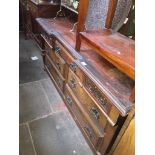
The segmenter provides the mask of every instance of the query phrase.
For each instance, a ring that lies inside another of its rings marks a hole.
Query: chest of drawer
[[[66,85],[65,90],[65,97],[67,106],[70,110],[75,119],[77,120],[81,127],[88,140],[90,140],[90,141],[96,148],[99,143],[100,143],[101,139],[103,139],[103,134],[96,133],[96,132],[90,122],[92,120],[87,120],[86,112],[84,110],[81,104],[76,97],[72,92],[72,91],[68,85]]]
[[[49,74],[51,75],[49,76],[53,76],[52,77],[62,92],[63,92],[64,86],[64,82],[65,80],[54,65],[53,63],[48,55],[46,55],[45,58],[45,63],[46,69],[47,69]]]

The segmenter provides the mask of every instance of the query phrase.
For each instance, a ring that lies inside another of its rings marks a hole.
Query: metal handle
[[[77,65],[75,63],[71,63],[73,64],[70,64],[70,69],[74,72],[76,72]]]
[[[46,66],[49,70],[52,66],[52,64],[46,64]]]
[[[88,127],[84,127],[84,129],[87,133],[89,136],[90,138],[92,135],[92,129]]]
[[[98,97],[98,101],[103,105],[106,106],[107,102],[105,98],[100,97],[99,99]]]
[[[101,118],[100,117],[100,114],[96,108],[94,107],[93,106],[90,110],[90,113],[97,119]]]
[[[105,111],[108,111],[108,106],[106,98],[99,96],[101,97],[97,97],[97,99],[103,107]]]
[[[74,78],[70,80],[70,83],[72,88],[76,88],[76,80]]]
[[[73,103],[71,98],[67,96],[66,101],[67,99],[67,102],[71,107]]]
[[[56,47],[55,50],[55,52],[59,54],[61,50],[60,47]]]

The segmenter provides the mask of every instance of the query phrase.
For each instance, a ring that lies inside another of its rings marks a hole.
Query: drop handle
[[[84,129],[89,136],[90,138],[92,135],[92,129],[88,127],[84,127]]]
[[[100,118],[100,114],[96,108],[94,107],[93,106],[90,110],[90,113],[98,120]]]
[[[60,63],[56,63],[56,68],[57,66],[58,70],[62,70],[61,69]]]
[[[56,47],[55,50],[56,53],[60,53],[61,49],[58,47]]]
[[[66,101],[67,99],[67,102],[71,107],[73,103],[71,98],[67,96]]]
[[[69,67],[70,67],[70,69],[74,72],[76,72],[77,65],[75,63],[71,63]]]

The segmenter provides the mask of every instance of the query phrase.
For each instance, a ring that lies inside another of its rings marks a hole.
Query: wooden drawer
[[[88,139],[92,143],[95,148],[97,147],[103,137],[104,133],[100,134],[102,133],[96,133],[96,132],[92,125],[90,125],[94,123],[89,119],[86,118],[89,118],[87,113],[82,106],[82,105],[75,96],[72,92],[72,91],[68,85],[66,85],[65,90],[65,98],[67,106],[70,110],[75,119],[77,120],[80,125],[82,129],[82,130]]]
[[[88,113],[92,118],[93,116],[94,121],[102,128],[105,128],[107,121],[107,120],[102,110],[98,105],[93,99],[87,91],[83,86],[83,85],[77,77],[70,68],[69,70],[68,79],[68,83],[69,85],[72,89],[74,93],[79,99],[86,109]]]
[[[85,87],[87,90],[92,96],[97,103],[98,101],[98,103],[102,108],[104,111],[107,116],[108,114],[108,118],[110,119],[108,119],[113,126],[116,124],[120,115],[120,114],[116,107],[114,106],[113,105],[109,100],[99,89],[87,76],[85,79]]]
[[[53,50],[52,45],[51,47],[50,43],[46,42],[45,45],[45,50],[47,50],[47,53],[49,57],[50,57],[58,71],[60,72],[63,77],[64,75],[65,65],[66,63],[65,62],[59,54],[59,50]]]
[[[61,44],[62,43],[59,43],[56,39],[55,44],[55,49],[59,54],[66,62],[67,64],[71,64],[74,60],[73,56],[69,53],[70,52],[66,50]]]
[[[103,96],[104,94],[101,93],[92,81],[88,83],[88,77],[78,69],[78,67],[76,68],[76,72],[73,72],[70,68],[69,71],[68,78],[68,82],[70,86],[76,95],[82,102],[87,108],[87,109],[91,115],[94,115],[94,117],[96,120],[100,125],[100,126],[104,127],[106,123],[106,118],[112,126],[116,125],[119,115],[120,115],[117,109],[112,105],[108,99]],[[77,72],[80,76],[78,77],[76,76]],[[100,117],[102,119],[97,119]],[[78,78],[81,77],[81,79]]]
[[[63,93],[64,86],[64,82],[65,80],[54,65],[52,61],[47,54],[45,57],[45,63],[46,67],[50,73],[57,84],[58,86],[61,90]]]

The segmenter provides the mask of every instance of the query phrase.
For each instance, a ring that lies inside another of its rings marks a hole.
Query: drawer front
[[[63,78],[59,76],[61,75],[58,74],[58,72],[52,63],[52,62],[48,56],[46,54],[45,59],[45,64],[50,73],[57,84],[59,88],[63,91],[64,85],[64,79],[61,79]]]
[[[59,71],[60,71],[63,76],[64,76],[65,65],[65,61],[63,60],[59,54],[60,53],[55,53],[55,65]]]
[[[96,116],[96,115],[100,115],[102,121],[98,120],[100,126],[104,127],[106,120],[105,122],[104,115],[108,121],[112,126],[116,125],[117,122],[120,115],[119,112],[116,107],[113,106],[107,98],[105,98],[104,94],[98,89],[92,81],[90,81],[88,77],[80,70],[78,66],[76,66],[76,72],[73,72],[70,68],[68,78],[68,82],[70,86],[73,90],[76,95],[80,95],[78,96],[82,101],[82,103],[86,104],[88,110],[96,119],[100,116]],[[77,76],[78,73],[78,78]],[[80,77],[80,81],[79,79]]]
[[[100,141],[100,137],[97,136],[92,127],[88,122],[84,116],[83,115],[83,114],[78,106],[78,104],[80,104],[77,99],[74,95],[69,87],[69,86],[66,85],[65,90],[65,96],[67,107],[69,108],[73,115],[80,125],[83,131],[86,135],[86,137],[90,140],[92,144],[96,147],[99,141]]]
[[[107,120],[102,111],[101,108],[99,108],[87,91],[83,86],[83,85],[76,76],[73,72],[73,71],[69,69],[68,82],[69,85],[73,91],[75,95],[79,98],[81,102],[85,107],[88,113],[99,126],[99,127],[104,128],[105,128],[107,121]]]
[[[55,50],[54,51],[50,45],[48,44],[51,44],[46,42],[45,45],[45,51],[46,49],[49,57],[50,57],[58,71],[60,72],[63,77],[64,75],[65,65],[65,61],[63,60],[59,54],[59,52]]]
[[[114,125],[116,124],[119,116],[120,116],[119,112],[106,97],[97,87],[88,77],[85,77],[85,84],[84,84],[87,90],[92,96],[97,103],[99,103],[99,104],[107,115],[108,115],[109,119],[110,122]]]
[[[55,43],[55,47],[56,53],[57,51],[62,58],[63,59],[67,62],[65,63],[71,64],[74,60],[73,56],[60,44],[62,43],[59,43],[56,39]]]

